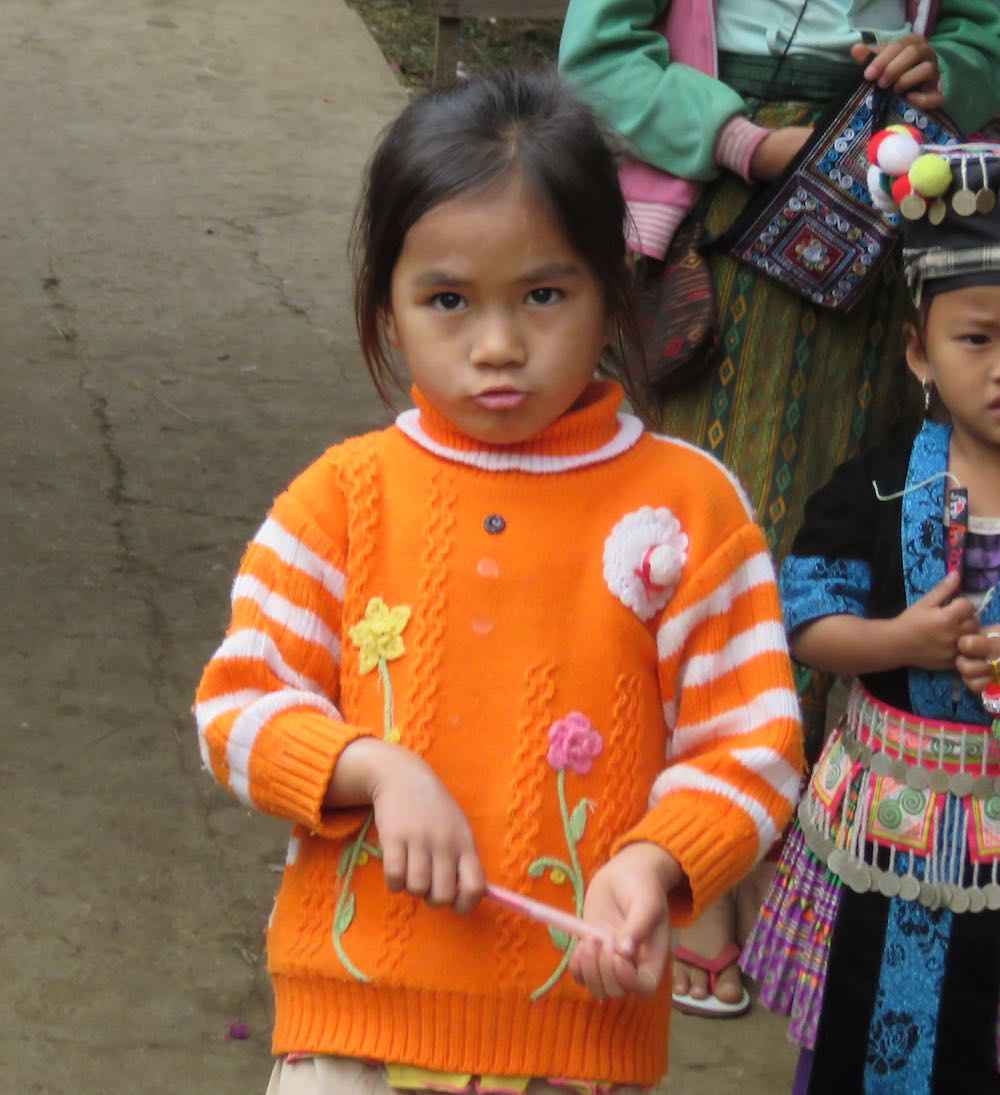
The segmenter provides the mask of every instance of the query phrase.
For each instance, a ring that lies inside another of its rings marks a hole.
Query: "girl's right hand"
[[[750,177],[760,181],[771,181],[781,176],[812,134],[813,130],[811,126],[785,126],[774,130],[758,145],[751,158],[750,167]]]
[[[460,807],[426,762],[403,746],[384,744],[371,785],[371,801],[382,851],[382,864],[387,886],[393,892],[406,892],[434,906],[447,906],[459,913],[468,913],[476,907],[485,893],[486,879],[469,823]]]
[[[900,664],[928,670],[954,670],[960,637],[978,632],[978,624],[971,601],[958,595],[960,580],[959,572],[951,572],[920,600],[915,602],[896,618],[896,632],[904,649]]]

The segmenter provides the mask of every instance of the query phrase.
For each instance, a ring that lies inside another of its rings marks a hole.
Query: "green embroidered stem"
[[[565,793],[565,769],[560,769],[557,774],[557,791],[560,811],[570,859],[569,865],[553,857],[542,857],[534,861],[529,868],[529,875],[540,878],[546,869],[560,871],[568,878],[573,888],[576,915],[581,916],[583,911],[584,893],[583,875],[576,849],[585,829],[588,800],[583,799],[570,815]],[[531,993],[529,999],[534,1002],[551,989],[560,979],[568,966],[573,952],[578,942],[577,938],[567,938],[563,947],[563,939],[553,935],[553,943],[564,951],[560,961],[548,979]]]
[[[392,731],[393,719],[393,695],[390,675],[386,658],[381,656],[378,661],[378,670],[383,683],[384,691],[384,736],[387,740]]]
[[[576,850],[576,846],[579,838],[574,836],[565,795],[565,769],[560,769],[557,775],[557,791],[562,819],[570,855],[571,867],[569,877],[573,885],[576,916],[582,916],[583,910],[584,892],[582,872]]]
[[[374,810],[366,819],[358,835],[350,847],[341,891],[334,914],[333,940],[335,951],[347,970],[358,980],[367,983],[371,979],[357,968],[345,952],[341,938],[353,921],[355,909],[355,899],[350,890],[353,874],[362,852],[381,861],[382,853],[379,847],[369,844],[365,838],[374,819]],[[391,681],[387,661],[383,656],[378,659],[378,668],[384,687],[385,698],[384,715],[384,737],[389,738],[392,729],[393,701]]]
[[[532,1002],[538,999],[551,989],[559,980],[567,968],[577,941],[575,938],[571,940],[560,961],[556,968],[544,984],[535,989],[530,995],[529,998]]]
[[[365,843],[365,838],[374,818],[374,812],[371,810],[350,849],[341,891],[334,914],[333,931],[333,945],[338,956],[345,967],[357,980],[367,983],[371,979],[355,966],[346,953],[341,942],[341,937],[350,926],[354,916],[355,899],[350,890],[353,874],[359,856]]]
[[[570,865],[565,862],[554,857],[540,857],[532,863],[528,869],[529,875],[533,878],[540,879],[544,874],[546,870],[552,870],[559,871],[568,878],[571,876],[572,872]]]

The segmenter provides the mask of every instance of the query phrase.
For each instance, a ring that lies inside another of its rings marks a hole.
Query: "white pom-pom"
[[[879,188],[871,191],[872,202],[875,208],[881,212],[893,213],[898,212],[898,208],[891,194]]]
[[[682,560],[676,549],[667,545],[659,545],[654,547],[647,553],[648,571],[649,579],[655,586],[662,587],[672,586],[680,574]]]
[[[921,145],[908,133],[894,133],[889,134],[879,145],[877,153],[877,162],[882,171],[894,177],[905,175],[921,151]]]
[[[885,192],[881,185],[883,174],[880,168],[876,164],[872,164],[867,168],[866,180],[868,189],[873,202],[877,206],[877,196],[880,191]]]

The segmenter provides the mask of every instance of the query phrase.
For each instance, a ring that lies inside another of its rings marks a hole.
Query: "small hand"
[[[485,892],[486,878],[469,824],[462,810],[429,766],[415,754],[403,747],[390,745],[384,748],[372,782],[371,799],[382,852],[382,864],[387,887],[394,892],[405,892],[424,899],[431,906],[449,906],[459,913],[468,913],[477,906]]]
[[[813,132],[811,126],[786,126],[774,130],[758,145],[751,158],[750,173],[753,178],[762,181],[770,181],[780,176],[802,148]]]
[[[1000,657],[1000,632],[995,624],[979,631],[962,636],[958,641],[959,653],[955,660],[955,668],[960,675],[966,687],[974,693],[981,693],[995,678],[989,661]]]
[[[937,55],[933,47],[923,35],[909,34],[891,42],[871,47],[862,43],[855,44],[851,50],[853,58],[860,64],[866,64],[864,78],[884,88],[892,88],[896,95],[905,97],[913,105],[925,110],[937,109],[943,105],[944,99],[941,89],[941,76]]]
[[[681,878],[680,868],[671,856],[656,845],[641,842],[626,846],[594,875],[587,890],[584,905],[584,919],[610,929],[615,937],[614,947],[588,939],[581,940],[574,950],[569,967],[572,976],[598,999],[621,996],[627,993],[650,996],[659,987],[669,952],[670,936],[667,893]]]
[[[959,651],[959,639],[978,632],[978,625],[972,604],[967,598],[957,596],[961,576],[956,572],[951,572],[922,598],[908,607],[896,620],[905,650],[901,664],[929,670],[946,670],[954,668]]]

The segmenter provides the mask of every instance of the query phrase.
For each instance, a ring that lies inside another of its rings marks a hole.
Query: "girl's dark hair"
[[[383,402],[390,404],[390,383],[401,385],[386,338],[386,322],[391,308],[391,278],[407,233],[420,217],[439,204],[497,184],[516,172],[548,207],[566,239],[602,284],[608,313],[616,322],[616,337],[605,366],[624,383],[634,403],[638,397],[624,364],[626,347],[631,346],[642,362],[641,340],[632,299],[631,276],[624,236],[626,209],[618,182],[616,156],[592,109],[577,98],[553,70],[498,72],[413,100],[381,136],[368,166],[352,232],[351,254],[355,272],[355,316],[365,362]]]

